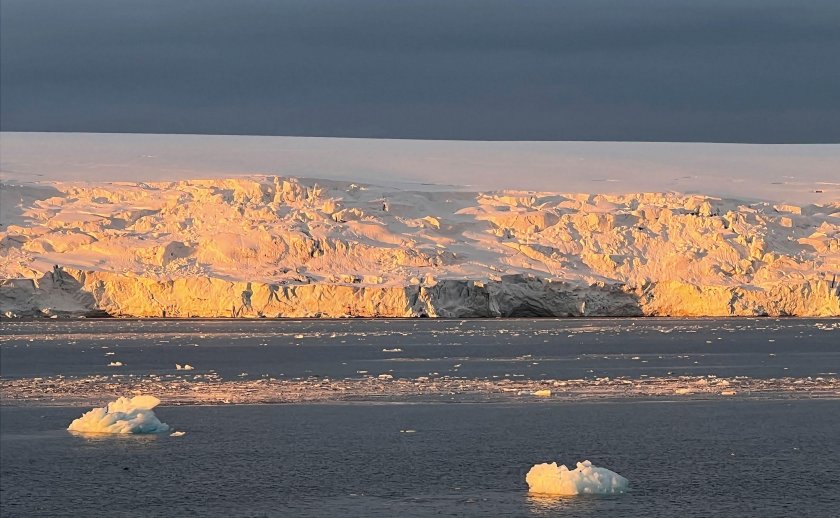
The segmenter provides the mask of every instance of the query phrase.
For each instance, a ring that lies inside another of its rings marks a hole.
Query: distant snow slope
[[[0,175],[7,180],[26,181],[170,181],[261,174],[334,179],[427,190],[440,189],[429,184],[456,186],[482,191],[506,189],[593,193],[666,192],[698,193],[713,196],[803,204],[824,203],[840,199],[840,145],[758,145],[685,143],[557,142],[499,142],[183,135],[30,133],[4,132],[0,134]]]

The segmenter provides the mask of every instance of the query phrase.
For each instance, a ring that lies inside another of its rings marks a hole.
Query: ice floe
[[[628,480],[620,475],[608,469],[596,467],[589,461],[577,462],[577,466],[574,470],[570,470],[564,465],[557,466],[557,463],[545,463],[534,465],[525,476],[531,493],[554,495],[607,494],[618,494],[626,491],[628,484]]]
[[[169,431],[170,427],[159,420],[152,409],[160,403],[159,399],[153,396],[143,395],[130,398],[121,397],[109,403],[104,407],[94,408],[73,421],[67,429],[75,432],[94,433],[125,434],[140,434],[161,433]]]

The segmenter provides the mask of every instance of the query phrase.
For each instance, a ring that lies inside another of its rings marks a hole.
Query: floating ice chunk
[[[184,435],[185,435],[186,432],[182,431],[176,431],[170,434],[171,437],[180,437]]]
[[[538,390],[532,393],[533,396],[540,397],[550,397],[552,393],[551,390],[547,389],[541,389],[543,390]]]
[[[125,365],[121,362],[119,361],[113,361],[108,364],[109,367],[120,367]]]
[[[195,368],[194,367],[188,364],[183,365],[177,364],[176,365],[176,370],[188,370],[186,371],[192,370]]]
[[[140,395],[130,399],[123,397],[109,403],[106,407],[94,408],[73,421],[67,429],[71,431],[90,433],[132,434],[161,433],[169,431],[170,427],[159,420],[152,409],[160,403],[159,399],[153,396],[146,396]]]
[[[402,349],[400,348],[384,348],[383,347],[382,352],[402,352]]]
[[[526,477],[530,492],[535,493],[555,495],[602,494],[612,494],[623,493],[627,488],[628,480],[620,475],[610,470],[593,466],[589,460],[577,463],[576,469],[570,470],[564,465],[559,466],[555,463],[537,464],[530,469]]]

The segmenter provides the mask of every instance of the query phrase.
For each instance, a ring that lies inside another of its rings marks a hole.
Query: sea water
[[[4,395],[0,413],[0,505],[3,516],[693,516],[835,516],[840,500],[840,399],[736,398],[709,400],[673,397],[641,400],[563,401],[541,398],[510,402],[370,401],[280,405],[162,406],[154,409],[160,419],[185,434],[92,435],[68,433],[67,425],[92,407],[12,401]],[[0,326],[0,373],[5,381],[35,376],[111,374],[106,364],[117,356],[132,373],[149,374],[187,363],[227,378],[264,373],[361,377],[360,371],[391,370],[397,376],[413,376],[448,369],[483,377],[517,374],[533,377],[640,376],[671,372],[753,376],[829,376],[838,369],[837,320],[595,320],[389,321],[175,321],[3,322]],[[555,498],[530,495],[524,477],[532,465],[552,461],[572,466],[583,459],[614,471],[630,481],[626,494]],[[117,394],[102,394],[103,405]]]
[[[760,378],[835,375],[840,371],[840,320],[782,319],[572,319],[410,320],[147,320],[109,319],[103,320],[0,322],[0,374],[5,379],[26,377],[179,373],[176,366],[188,364],[195,368],[190,374],[212,371],[227,379],[266,376],[293,378],[311,376],[338,378],[390,372],[395,377],[415,377],[438,373],[473,378],[511,377],[568,379],[593,377],[688,375],[747,376]],[[108,365],[114,361],[123,364],[117,368]]]

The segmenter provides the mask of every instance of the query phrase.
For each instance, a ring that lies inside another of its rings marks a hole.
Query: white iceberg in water
[[[146,396],[140,395],[130,399],[122,397],[104,407],[92,409],[73,421],[67,429],[74,432],[94,433],[127,434],[140,434],[161,433],[169,431],[170,427],[159,420],[152,409],[160,404],[160,400],[153,396]]]
[[[570,470],[564,465],[559,466],[555,463],[544,463],[533,466],[525,477],[531,493],[555,495],[604,494],[616,494],[623,493],[627,488],[628,480],[620,475],[608,469],[596,467],[589,460],[577,463],[576,469]]]

